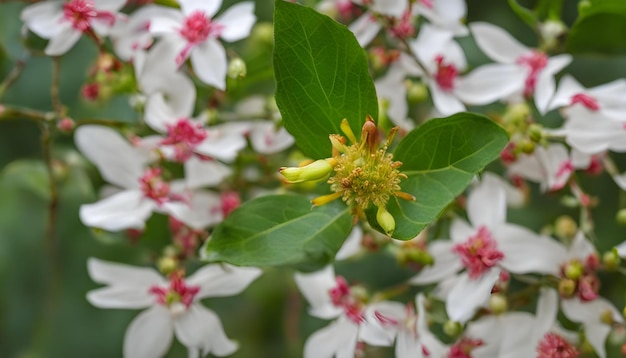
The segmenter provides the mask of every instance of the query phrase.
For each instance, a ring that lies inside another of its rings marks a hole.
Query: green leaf
[[[48,174],[46,166],[42,161],[30,160],[18,160],[12,162],[5,167],[2,174],[6,182],[13,185],[17,188],[33,193],[42,200],[49,200],[50,196],[50,188]]]
[[[538,24],[538,20],[535,14],[530,10],[522,6],[515,0],[508,0],[508,3],[511,8],[517,15],[519,17],[527,24],[532,28],[536,29]]]
[[[620,0],[586,0],[579,3],[579,15],[572,27],[568,38],[567,47],[568,51],[572,53],[591,53],[614,54],[622,54],[626,53],[626,41],[623,40],[626,36],[626,1]]]
[[[378,103],[374,85],[368,71],[368,66],[365,53],[352,33],[344,26],[310,8],[280,0],[275,2],[275,36],[274,67],[277,84],[276,93],[276,100],[287,130],[295,137],[297,145],[307,155],[315,159],[325,158],[331,156],[331,146],[327,136],[334,133],[341,134],[339,126],[342,119],[347,118],[353,131],[358,135],[367,115],[376,118],[378,113]]]
[[[405,240],[413,238],[430,223],[437,219],[443,211],[469,184],[475,175],[489,163],[496,159],[508,142],[508,136],[502,128],[484,116],[470,113],[459,113],[446,118],[432,119],[412,131],[399,143],[394,155],[394,159],[402,162],[401,171],[409,177],[401,183],[402,190],[416,196],[416,202],[393,198],[386,207],[396,220],[396,228],[393,234],[394,238]],[[371,218],[372,214],[368,212],[369,221],[373,224],[376,220]]]
[[[262,197],[249,201],[230,214],[214,231],[205,249],[205,259],[209,261],[223,261],[242,266],[296,266],[302,270],[310,271],[318,269],[331,262],[352,228],[351,216],[347,207],[342,202],[338,201],[314,209],[306,197],[295,195],[272,195]]]

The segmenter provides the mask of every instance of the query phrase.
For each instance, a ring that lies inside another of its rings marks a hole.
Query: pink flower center
[[[415,33],[415,28],[412,22],[412,15],[410,11],[406,11],[403,15],[399,22],[393,26],[390,30],[392,34],[398,38],[405,38],[412,37]]]
[[[463,264],[468,270],[470,278],[477,279],[485,272],[494,266],[504,258],[504,253],[498,250],[497,243],[493,238],[491,233],[485,226],[480,226],[476,234],[468,239],[466,242],[455,245],[452,250],[459,255]]]
[[[175,147],[175,160],[179,162],[186,162],[192,155],[196,146],[206,139],[207,133],[200,124],[192,123],[188,118],[182,118],[172,125],[167,125],[167,137],[160,142],[161,145],[171,145]]]
[[[529,97],[534,91],[536,86],[537,78],[541,71],[547,66],[548,58],[546,54],[534,50],[531,54],[522,56],[517,59],[517,63],[527,66],[529,68],[529,72],[526,78],[525,82],[524,95]]]
[[[146,197],[155,201],[159,206],[171,200],[182,200],[182,198],[171,193],[171,190],[168,182],[164,181],[161,175],[161,168],[149,168],[139,180],[140,182],[140,188],[144,195]]]
[[[571,105],[577,104],[578,103],[582,105],[588,109],[592,111],[598,111],[600,107],[596,99],[593,97],[589,95],[582,93],[580,93],[573,96],[572,95],[571,101]]]
[[[335,306],[343,309],[345,315],[356,324],[364,323],[365,318],[361,308],[361,301],[354,296],[352,290],[343,277],[337,275],[336,280],[336,286],[330,289],[328,292],[332,302]]]
[[[595,272],[599,266],[598,258],[596,254],[590,254],[587,258],[584,263],[577,259],[571,260],[561,265],[561,276],[569,278],[575,282],[575,289],[573,294],[578,296],[583,302],[589,302],[594,300],[599,297],[600,281]],[[570,267],[578,267],[580,271],[579,275],[572,276],[571,271],[569,277],[567,274]]]
[[[203,42],[209,38],[216,38],[220,36],[224,28],[223,25],[212,21],[202,10],[196,10],[184,19],[183,26],[179,32],[182,37],[186,39],[187,43],[185,47],[180,52],[176,59],[177,64],[180,65],[187,59],[191,50],[194,46]]]
[[[464,337],[456,342],[450,349],[448,356],[448,358],[472,358],[471,352],[476,348],[481,346],[485,343],[479,339],[472,339],[468,337]]]
[[[111,26],[115,23],[115,15],[109,12],[96,10],[93,0],[73,0],[64,4],[63,5],[63,20],[71,22],[73,28],[82,32],[87,32],[91,30],[91,21],[95,19],[103,20]]]
[[[439,55],[434,59],[437,64],[437,71],[434,76],[437,83],[441,89],[445,92],[451,92],[454,88],[454,83],[458,75],[458,69],[452,64],[445,64],[443,56]]]
[[[547,333],[539,343],[537,347],[537,358],[575,358],[579,356],[579,351],[562,337],[554,333]]]
[[[157,303],[169,307],[176,303],[182,303],[187,308],[189,307],[200,290],[200,286],[188,286],[183,279],[183,272],[178,271],[170,275],[170,282],[169,287],[154,286],[150,287],[149,292],[150,293],[156,296]]]
[[[430,9],[432,9],[434,5],[433,2],[435,0],[418,0],[418,3]]]

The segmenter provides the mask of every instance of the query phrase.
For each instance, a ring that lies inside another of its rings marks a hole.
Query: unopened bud
[[[619,210],[616,215],[616,220],[618,224],[622,225],[626,225],[626,208]]]
[[[584,270],[582,265],[580,262],[576,261],[572,261],[565,266],[564,273],[566,277],[574,281],[579,279],[582,275]]]
[[[522,152],[526,154],[531,154],[534,152],[535,148],[535,143],[528,139],[523,139],[519,143],[518,142],[516,147]]]
[[[434,265],[434,258],[428,252],[418,248],[410,248],[406,250],[406,256],[409,261],[425,266]]]
[[[428,91],[425,85],[419,82],[407,81],[407,100],[411,103],[420,103],[424,101],[428,98]]]
[[[526,121],[530,113],[530,107],[525,103],[518,103],[509,106],[503,117],[504,122],[508,124],[518,124]]]
[[[165,275],[167,275],[175,271],[178,267],[178,262],[176,258],[168,256],[166,256],[159,259],[157,265],[159,271]]]
[[[60,120],[57,124],[57,128],[63,132],[68,133],[69,133],[74,129],[75,125],[75,123],[71,118],[65,117]]]
[[[576,288],[576,282],[573,280],[568,278],[564,278],[559,281],[559,283],[558,287],[559,293],[562,297],[567,298],[571,297],[574,295]]]
[[[317,160],[303,167],[283,167],[279,169],[280,173],[286,178],[289,183],[298,183],[306,181],[320,181],[325,179],[329,176],[333,169],[333,167],[328,160],[320,159],[322,160]]]
[[[251,32],[251,39],[253,43],[259,43],[267,45],[272,45],[273,43],[274,30],[272,22],[261,22],[256,24]]]
[[[506,297],[502,294],[498,293],[491,295],[489,301],[489,307],[492,312],[497,315],[506,312],[508,309],[508,305]]]
[[[391,237],[395,229],[395,220],[391,214],[387,211],[385,207],[379,206],[377,211],[376,218],[378,223],[381,227],[383,229],[384,233]]]
[[[578,230],[577,224],[570,216],[566,215],[561,215],[556,219],[555,224],[554,230],[556,235],[557,236],[562,239],[572,239],[576,234]]]
[[[615,270],[619,267],[621,260],[618,254],[617,249],[614,248],[610,251],[608,251],[603,254],[603,263],[606,269],[611,271]]]
[[[247,72],[247,68],[245,63],[242,59],[237,57],[231,60],[228,67],[228,71],[227,73],[229,78],[236,79],[243,78],[246,76]]]
[[[528,132],[529,132],[529,136],[532,141],[536,143],[540,142],[543,138],[543,129],[541,125],[534,123],[530,125]]]
[[[444,323],[443,327],[443,331],[447,336],[451,337],[455,337],[459,335],[462,331],[462,328],[461,323],[449,320]]]

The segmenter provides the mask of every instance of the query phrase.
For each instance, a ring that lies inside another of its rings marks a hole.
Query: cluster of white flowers
[[[421,291],[409,302],[394,301],[384,292],[369,293],[362,285],[352,285],[330,265],[316,273],[295,273],[295,282],[310,305],[309,315],[334,321],[311,335],[304,346],[304,357],[355,357],[366,345],[394,347],[396,357],[542,357],[575,357],[586,342],[600,358],[606,357],[605,340],[613,328],[624,328],[624,319],[611,302],[601,296],[597,272],[608,268],[589,237],[592,231],[586,221],[567,233],[539,233],[507,221],[507,207],[525,203],[525,180],[538,183],[543,192],[570,191],[580,210],[587,214],[593,202],[573,177],[577,171],[607,170],[619,188],[626,191],[626,174],[621,174],[610,159],[610,152],[626,152],[626,81],[621,79],[588,90],[569,74],[554,78],[572,62],[571,54],[550,55],[545,49],[526,47],[501,28],[485,22],[463,23],[467,11],[464,0],[323,0],[317,9],[348,23],[358,41],[384,69],[374,82],[386,116],[401,129],[412,130],[418,123],[410,112],[409,93],[414,85],[431,94],[432,106],[429,117],[453,115],[473,106],[499,104],[505,112],[500,121],[512,138],[503,154],[504,174],[482,173],[469,190],[464,204],[467,220],[458,215],[451,219],[448,233],[427,239],[427,232],[406,243],[376,238],[370,228],[357,225],[335,260],[353,258],[368,246],[386,246],[405,264],[418,270],[405,284]],[[73,135],[78,150],[94,164],[107,184],[98,202],[82,205],[79,217],[86,226],[111,231],[144,230],[153,212],[171,217],[173,236],[180,239],[182,256],[191,257],[200,247],[196,238],[221,222],[240,202],[234,186],[225,184],[234,174],[234,164],[241,152],[250,148],[260,156],[286,152],[295,141],[252,97],[234,117],[259,116],[258,120],[213,121],[205,107],[197,111],[197,83],[217,93],[226,90],[230,55],[223,45],[247,38],[256,20],[253,2],[242,2],[222,10],[222,0],[177,0],[180,9],[149,4],[131,13],[122,12],[125,0],[49,0],[26,6],[20,16],[28,30],[49,41],[45,51],[48,56],[63,56],[84,34],[100,45],[108,40],[118,61],[131,62],[143,111],[144,135],[129,134],[101,125],[82,125]],[[133,267],[92,258],[87,265],[92,280],[107,286],[87,293],[87,300],[97,307],[146,309],[134,319],[126,331],[123,352],[126,357],[157,357],[166,353],[174,336],[189,349],[190,357],[233,354],[238,345],[227,337],[216,314],[199,303],[202,298],[240,294],[263,271],[217,263],[204,266],[188,277],[178,263],[158,265],[166,278],[153,269]],[[517,311],[509,293],[511,281],[529,283],[531,297],[538,297],[533,313]],[[491,62],[471,69],[457,38],[470,36]],[[447,318],[438,321],[450,337],[445,343],[432,331],[434,301],[444,302]],[[558,109],[564,123],[558,128],[542,128],[541,116]],[[559,311],[581,327],[582,336],[561,327],[556,315]],[[388,49],[373,48],[377,38],[387,40]],[[613,254],[626,256],[626,242]],[[169,169],[180,164],[180,172]]]

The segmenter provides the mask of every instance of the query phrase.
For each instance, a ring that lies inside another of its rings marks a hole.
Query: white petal
[[[376,36],[380,30],[381,26],[375,18],[374,19],[368,11],[362,15],[349,26],[350,31],[352,31],[357,39],[357,40],[362,47],[367,46]]]
[[[471,31],[477,44],[480,48],[488,57],[497,62],[504,63],[515,63],[518,58],[530,52],[528,48],[519,42],[503,29],[491,24],[483,22],[476,22],[469,25]]]
[[[202,160],[194,156],[189,159],[185,164],[185,178],[187,183],[190,188],[198,188],[206,186],[215,186],[221,183],[232,174],[232,169],[228,166],[220,162],[213,160]]]
[[[452,222],[450,228],[450,237],[454,243],[462,243],[466,241],[475,234],[476,230],[467,223],[461,219],[455,218]]]
[[[593,347],[599,358],[606,358],[605,341],[612,329],[610,326],[603,324],[589,324],[585,326],[585,335],[588,341]]]
[[[526,70],[522,67],[510,64],[487,64],[477,68],[464,77],[458,79],[454,92],[464,103],[475,105],[482,105],[506,98],[523,88],[526,75]]]
[[[466,109],[459,99],[456,98],[453,93],[445,92],[441,89],[437,83],[432,80],[429,82],[429,86],[433,103],[437,110],[445,116],[451,115],[456,113],[465,111]]]
[[[120,10],[125,4],[127,0],[94,0],[95,7],[99,10],[103,11],[116,12]]]
[[[378,13],[398,18],[400,18],[407,9],[407,0],[379,0],[377,1],[373,1],[371,8],[374,11]]]
[[[576,94],[586,92],[580,83],[574,79],[574,77],[569,74],[565,74],[560,80],[558,88],[547,109],[548,110],[565,106],[570,106],[572,97]]]
[[[217,224],[223,220],[223,217],[220,196],[212,192],[204,191],[194,191],[189,200],[184,202],[175,201],[163,204],[163,210],[192,228],[198,230],[202,230]]]
[[[153,305],[156,301],[156,296],[149,293],[149,287],[143,287],[144,283],[142,286],[135,287],[125,286],[116,286],[106,287],[89,291],[86,296],[88,301],[93,305],[100,308],[121,308],[136,309],[145,308]],[[140,288],[146,288],[143,290]]]
[[[254,3],[250,2],[244,2],[232,6],[216,19],[217,23],[222,24],[224,28],[219,37],[226,41],[231,42],[237,41],[249,36],[252,27],[256,21],[256,17],[254,14]]]
[[[254,267],[239,267],[227,264],[211,264],[203,266],[192,275],[185,280],[190,285],[195,285],[200,286],[200,290],[196,297],[199,299],[207,297],[223,297],[237,295],[247,288],[252,282],[262,274],[262,270]]]
[[[587,239],[582,231],[578,231],[574,238],[568,251],[568,259],[578,259],[582,261],[580,262],[585,262],[589,256],[596,253],[595,246]]]
[[[172,342],[173,334],[173,328],[168,309],[160,305],[155,305],[149,309],[140,313],[130,324],[125,333],[123,350],[125,358],[151,358],[163,356],[169,348]]]
[[[222,4],[222,0],[178,0],[179,3],[184,14],[188,16],[195,11],[202,11],[206,16],[210,18],[214,16],[217,12]]]
[[[62,28],[58,32],[54,37],[53,36],[50,40],[44,51],[46,55],[51,56],[59,56],[65,53],[77,43],[83,33],[74,29],[70,26],[65,24],[56,25]]]
[[[255,123],[252,127],[249,133],[249,137],[252,147],[257,153],[267,155],[277,153],[291,147],[295,142],[293,137],[284,127],[280,127],[277,131],[275,123],[267,121]]]
[[[504,258],[500,263],[505,269],[514,273],[527,273],[531,272],[558,275],[559,271],[559,265],[563,262],[567,256],[565,248],[556,241],[547,237],[542,237],[523,227],[511,224],[507,224],[496,227],[492,232],[500,250],[505,254]]]
[[[139,188],[139,184],[138,179],[142,176],[145,166],[150,160],[148,156],[132,146],[117,132],[112,129],[102,126],[86,125],[78,128],[75,132],[75,143],[80,151],[84,155],[97,166],[103,178],[110,183],[129,189],[134,188]]]
[[[484,226],[488,228],[491,228],[506,221],[506,196],[503,187],[493,185],[489,182],[482,182],[473,188],[468,197],[467,202],[467,213],[469,220],[474,227]]]
[[[352,358],[354,357],[357,340],[358,326],[346,319],[340,319],[321,329],[313,333],[307,340],[304,347],[304,358]]]
[[[227,162],[232,162],[236,157],[239,151],[245,147],[247,143],[241,134],[234,132],[229,132],[216,126],[207,131],[208,137],[195,148],[195,152]]]
[[[547,333],[548,333],[555,323],[558,311],[558,302],[559,298],[556,290],[549,288],[542,288],[540,294],[537,304],[536,313],[536,317],[533,332],[534,341],[539,342],[542,337]]]
[[[421,28],[417,39],[410,44],[412,52],[428,67],[429,72],[433,70],[434,61],[437,56],[442,54],[444,49],[452,40],[453,35],[451,32],[439,29],[434,26],[425,23]]]
[[[475,280],[469,278],[467,272],[462,273],[454,288],[451,291],[446,302],[446,309],[451,320],[463,323],[469,320],[474,314],[478,308],[486,303],[490,297],[493,286],[499,278],[500,270],[493,268],[486,272],[479,278]]]
[[[177,339],[191,350],[198,349],[202,350],[202,356],[211,353],[217,356],[225,356],[234,353],[238,348],[237,343],[229,339],[224,332],[220,319],[213,311],[207,309],[199,304],[192,304],[184,314],[176,318],[174,322],[174,326]]]
[[[561,308],[569,320],[585,324],[601,324],[601,316],[607,311],[611,312],[613,320],[619,322],[623,322],[624,320],[620,312],[615,308],[611,302],[601,297],[599,297],[592,301],[586,302],[581,301],[578,297],[573,297],[573,298],[561,300]]]
[[[395,348],[395,358],[423,358],[423,352],[421,348],[421,342],[415,338],[414,334],[407,330],[403,330],[398,333]]]
[[[362,249],[362,245],[363,231],[360,226],[356,225],[351,232],[347,239],[346,239],[337,253],[334,260],[343,260],[348,258],[359,253]]]
[[[59,26],[63,18],[62,3],[53,1],[47,1],[33,4],[26,7],[22,10],[20,17],[21,21],[23,21],[29,29],[39,36],[43,38],[49,39],[57,35],[63,27]]]
[[[342,309],[334,306],[328,293],[336,284],[335,273],[332,264],[319,271],[311,273],[295,273],[294,278],[297,285],[303,295],[309,303],[311,307],[309,313],[314,316],[319,318],[328,319],[336,317],[342,313]]]
[[[227,60],[224,48],[216,39],[210,39],[191,50],[191,62],[197,76],[206,84],[216,87],[217,89],[224,90],[226,86],[225,79],[227,71]]]
[[[626,257],[626,241],[623,242],[615,247],[617,251],[619,256],[623,258]]]
[[[166,282],[163,277],[154,270],[149,268],[138,267],[129,265],[106,261],[95,258],[89,258],[87,264],[88,271],[91,278],[95,282],[103,284],[132,286],[141,285],[149,286],[161,284]]]
[[[553,97],[555,92],[555,84],[554,75],[571,62],[572,58],[570,55],[558,55],[549,59],[548,64],[540,73],[537,79],[534,96],[535,103],[540,113],[544,114],[547,110],[550,101]]]
[[[404,305],[398,302],[386,301],[373,303],[369,305],[364,313],[365,321],[359,326],[359,340],[371,345],[378,346],[392,346],[399,329],[401,329],[406,317],[406,310]],[[394,322],[382,321],[378,318],[381,316]]]
[[[431,266],[426,266],[414,277],[408,281],[412,284],[425,284],[434,283],[446,278],[454,275],[463,268],[460,258],[451,250],[455,244],[450,241],[438,240],[430,244],[428,248],[428,252],[434,259],[434,264]]]
[[[146,221],[155,207],[155,204],[150,200],[145,199],[140,191],[132,190],[126,190],[92,204],[85,204],[81,205],[79,213],[80,219],[86,226],[98,228],[110,231],[117,231],[132,228],[139,229],[143,229]]]

